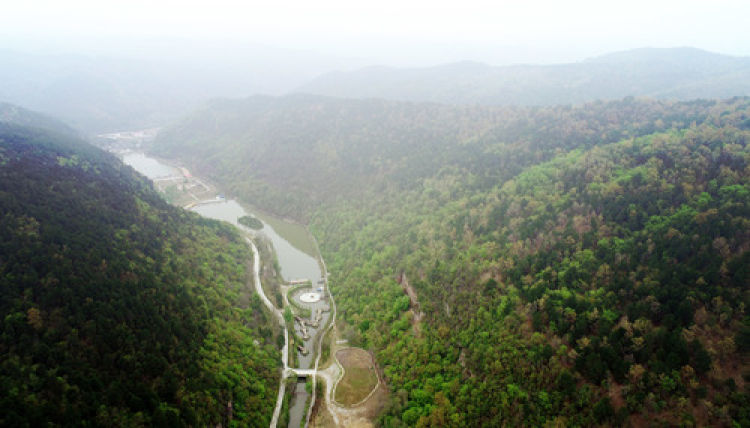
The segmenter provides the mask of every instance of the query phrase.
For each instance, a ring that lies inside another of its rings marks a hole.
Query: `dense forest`
[[[341,100],[309,95],[295,95],[281,98],[259,96],[234,100],[216,100],[173,126],[162,130],[152,152],[163,157],[179,158],[194,166],[199,174],[218,180],[230,191],[284,215],[307,219],[315,208],[340,198],[353,199],[368,189],[384,194],[423,187],[423,180],[451,172],[462,173],[464,185],[474,188],[493,186],[521,172],[524,167],[549,159],[560,151],[612,142],[705,121],[713,104],[708,102],[674,103],[635,100],[631,98],[616,102],[590,104],[580,108],[562,107],[525,108],[512,107],[450,106],[438,104],[403,103],[381,100]]]
[[[374,351],[391,391],[390,402],[377,421],[384,426],[700,425],[750,426],[750,315],[750,254],[750,100],[673,102],[629,99],[570,107],[458,107],[373,100],[353,101],[307,96],[215,102],[160,134],[152,151],[164,156],[178,157],[245,200],[309,223],[328,265],[345,336],[352,342]]]
[[[275,400],[279,357],[273,324],[252,290],[249,249],[234,228],[167,205],[152,189],[150,183],[116,158],[73,137],[63,126],[6,104],[0,113],[0,311],[3,315],[0,331],[0,426],[268,426]]]

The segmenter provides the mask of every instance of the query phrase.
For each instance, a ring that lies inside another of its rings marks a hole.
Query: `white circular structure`
[[[305,292],[307,293],[302,293],[299,297],[299,301],[306,303],[315,303],[320,301],[321,299],[321,294],[316,292]]]

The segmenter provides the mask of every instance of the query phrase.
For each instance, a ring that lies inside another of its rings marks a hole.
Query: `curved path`
[[[326,328],[319,336],[317,346],[317,356],[315,363],[314,370],[319,373],[318,370],[320,360],[322,353],[321,349],[324,336],[335,326],[337,312],[337,308],[329,287],[328,280],[328,273],[327,268],[321,254],[317,240],[312,234],[308,232],[315,245],[322,269],[322,273],[325,283],[325,290],[328,295],[332,312],[329,324]],[[305,428],[309,426],[310,421],[316,398],[317,388],[317,376],[313,376],[312,394],[311,401],[306,418]],[[333,416],[330,406],[330,395],[326,393],[326,406]],[[335,423],[339,427],[338,419],[334,416]],[[326,384],[330,384],[329,380],[326,380]]]
[[[283,373],[285,374],[289,371],[288,360],[288,342],[289,344],[288,331],[282,313],[271,302],[264,293],[260,279],[260,259],[259,252],[253,241],[246,237],[245,238],[253,252],[253,259],[254,283],[256,291],[265,305],[277,318],[284,332],[285,341],[282,350]],[[282,376],[280,380],[279,389],[277,400],[270,426],[272,428],[276,428],[282,405],[285,392],[286,383],[285,381],[286,377]]]
[[[284,331],[285,341],[282,351],[283,370],[280,381],[276,404],[270,426],[272,428],[277,426],[285,392],[286,384],[285,380],[290,375],[299,375],[312,377],[313,383],[313,392],[306,419],[305,427],[309,424],[316,397],[316,389],[317,375],[321,375],[326,381],[326,404],[329,411],[334,417],[337,427],[339,424],[336,411],[341,411],[340,407],[332,408],[332,386],[336,379],[328,369],[324,372],[318,371],[321,354],[321,350],[323,338],[335,323],[336,313],[336,307],[327,284],[327,272],[325,264],[321,256],[320,260],[326,280],[326,291],[329,296],[332,308],[331,321],[324,331],[319,335],[316,349],[317,355],[313,369],[304,369],[290,368],[288,364],[288,346],[289,340],[288,333],[282,312],[274,306],[264,293],[260,279],[260,258],[258,249],[251,239],[244,237],[253,252],[253,270],[255,290],[265,305],[277,318]],[[332,365],[335,370],[339,366]]]
[[[258,249],[252,240],[246,237],[246,241],[253,251],[253,270],[255,290],[265,305],[277,318],[284,331],[285,343],[282,352],[283,369],[276,403],[270,427],[274,428],[277,426],[285,392],[286,384],[285,380],[289,376],[300,376],[311,377],[313,382],[312,395],[306,418],[305,428],[309,425],[312,412],[315,404],[317,388],[317,377],[320,376],[325,382],[325,392],[324,396],[326,408],[337,426],[362,418],[367,418],[364,414],[366,410],[362,405],[373,395],[380,385],[380,378],[378,384],[364,400],[352,407],[345,407],[336,403],[333,392],[338,381],[343,377],[344,369],[334,354],[334,363],[324,370],[318,370],[322,353],[321,351],[323,338],[335,324],[337,312],[334,300],[327,282],[328,274],[325,263],[320,256],[323,275],[326,281],[325,288],[329,298],[332,311],[331,320],[325,330],[320,333],[316,345],[317,358],[313,369],[306,369],[290,368],[288,364],[288,331],[281,311],[275,307],[265,294],[260,279],[260,258]],[[313,238],[317,248],[317,241]],[[284,296],[286,301],[286,292]]]
[[[317,349],[318,355],[316,359],[314,371],[317,376],[313,376],[313,392],[305,427],[309,425],[310,419],[315,402],[317,389],[316,386],[317,377],[320,376],[325,382],[325,402],[326,408],[333,419],[336,426],[347,426],[353,421],[359,419],[367,420],[365,414],[367,409],[362,406],[374,393],[380,387],[380,379],[378,378],[379,383],[367,397],[353,407],[344,407],[335,402],[334,396],[333,392],[338,381],[342,378],[344,371],[336,356],[333,355],[334,363],[323,370],[318,370],[321,353],[321,349],[323,338],[335,324],[336,320],[337,310],[334,299],[328,284],[328,274],[327,267],[321,255],[320,261],[325,282],[325,290],[329,297],[332,310],[332,314],[331,321],[325,331],[320,335]],[[319,249],[318,242],[312,234],[310,236],[315,244],[318,254],[321,254]]]
[[[379,376],[378,383],[364,399],[352,406],[344,406],[335,401],[334,392],[338,383],[343,377],[345,370],[341,365],[336,356],[334,354],[334,363],[325,369],[317,372],[318,376],[325,380],[325,398],[326,408],[334,421],[336,426],[348,426],[353,425],[362,426],[364,422],[369,422],[368,413],[369,409],[365,404],[377,391],[381,384]]]

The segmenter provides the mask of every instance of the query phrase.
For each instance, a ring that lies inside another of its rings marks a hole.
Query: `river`
[[[283,279],[289,281],[300,279],[310,279],[316,289],[318,280],[323,276],[317,258],[309,253],[314,246],[300,241],[300,233],[293,232],[299,230],[300,226],[264,213],[260,215],[253,213],[251,208],[243,206],[237,200],[229,199],[194,206],[191,210],[205,217],[226,221],[250,233],[258,233],[240,224],[236,220],[242,216],[251,215],[261,220],[264,227],[259,231],[271,241],[275,251]],[[178,174],[176,169],[138,152],[121,153],[122,161],[152,180]],[[304,380],[298,380],[294,389],[294,396],[290,405],[289,416],[289,427],[299,428],[306,415],[306,403],[310,395],[306,390]],[[327,325],[331,312],[324,312],[317,328],[308,326],[309,339],[303,341],[304,348],[310,351],[307,355],[297,352],[300,369],[311,368],[314,363],[315,355],[314,343],[323,327]],[[324,300],[310,304],[302,304],[311,308],[313,318],[317,309],[328,309],[328,304]],[[290,298],[301,304],[298,298],[300,292],[290,294]],[[299,324],[295,322],[295,331],[298,337],[302,337]],[[270,226],[272,222],[276,227]]]

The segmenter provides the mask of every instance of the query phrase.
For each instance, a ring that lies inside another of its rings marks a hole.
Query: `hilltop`
[[[750,58],[722,55],[691,48],[664,49],[644,48],[609,54],[570,64],[493,66],[471,62],[464,62],[430,67],[405,69],[388,67],[370,67],[348,72],[329,73],[297,88],[298,92],[347,98],[379,98],[406,101],[425,101],[456,104],[515,105],[536,105],[579,104],[596,100],[614,100],[629,96],[676,100],[703,98],[720,98],[750,94]]]

